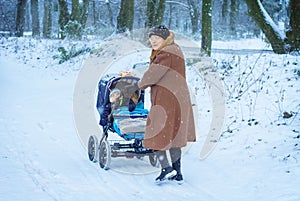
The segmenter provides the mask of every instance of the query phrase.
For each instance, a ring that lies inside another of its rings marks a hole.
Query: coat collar
[[[171,31],[170,30],[170,34],[162,44],[162,46],[158,49],[163,49],[165,47],[174,43],[174,39],[175,37],[173,32]]]

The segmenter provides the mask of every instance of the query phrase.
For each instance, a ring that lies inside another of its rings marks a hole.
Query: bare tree
[[[83,0],[83,2],[84,3],[80,4],[79,0],[72,0],[72,11],[70,19],[73,21],[76,21],[81,24],[81,27],[82,25],[84,29],[85,27],[88,14],[88,10],[89,0]]]
[[[231,35],[235,35],[236,33],[236,25],[237,25],[236,23],[237,19],[236,19],[238,15],[238,4],[236,0],[231,0],[230,9],[230,33]]]
[[[44,9],[43,26],[43,37],[48,38],[50,38],[52,33],[52,0],[44,0]]]
[[[227,18],[229,12],[228,5],[228,0],[223,0],[222,3],[222,13],[221,11],[222,15],[222,19],[225,21]]]
[[[164,15],[165,7],[165,0],[148,0],[147,5],[146,15],[147,17],[145,25],[146,29],[148,27],[151,27],[157,25],[162,24]]]
[[[24,0],[18,0],[17,4],[17,8],[16,25],[16,30],[15,32],[17,37],[22,37],[24,33],[25,20],[26,6],[26,2],[28,1]]]
[[[32,36],[40,36],[40,32],[39,17],[38,0],[31,0],[31,9],[32,25]]]
[[[188,1],[189,8],[189,12],[191,20],[192,28],[192,33],[195,34],[199,32],[200,12],[200,4],[199,0],[188,0],[187,3]]]
[[[212,0],[203,0],[202,3],[202,21],[201,36],[202,34],[201,47],[202,51],[204,51],[209,57],[211,54],[212,35]]]
[[[169,5],[169,10],[168,8],[169,12],[168,25],[168,27],[171,27],[172,22],[173,18],[172,17],[174,8],[173,10],[173,2],[170,2]]]
[[[78,39],[81,38],[84,28],[85,28],[88,15],[88,10],[89,0],[83,0],[81,5],[79,1],[80,0],[72,0],[72,9],[71,14],[69,13],[68,8],[67,0],[58,0],[60,9],[59,22],[60,27],[61,31],[61,38],[65,38],[67,34],[68,35],[72,38]]]
[[[289,24],[290,28],[287,32],[286,34],[287,36],[287,41],[290,46],[290,49],[291,51],[296,50],[300,51],[300,19],[300,1],[296,0],[290,0],[289,6],[290,14],[290,20]]]
[[[69,21],[70,15],[69,17],[68,5],[66,0],[58,0],[59,6],[59,20],[58,20],[59,22],[61,38],[64,39],[66,36],[65,31],[65,27],[66,25]]]
[[[291,12],[290,17],[290,30],[286,33],[282,32],[271,18],[267,12],[264,8],[260,0],[245,0],[248,6],[249,14],[254,20],[263,32],[268,40],[271,44],[272,48],[275,53],[282,54],[290,52],[290,51],[299,50],[300,46],[300,15],[299,11],[300,7],[300,0],[290,0],[290,8]]]
[[[127,30],[131,31],[133,29],[134,15],[134,0],[121,0],[121,6],[119,14],[117,18],[117,33],[122,33],[127,31]]]
[[[114,27],[113,17],[113,13],[111,8],[110,1],[108,1],[110,0],[106,1],[106,7],[108,12],[108,16],[110,23],[111,26]]]

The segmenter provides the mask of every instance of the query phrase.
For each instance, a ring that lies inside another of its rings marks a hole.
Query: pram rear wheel
[[[100,167],[106,170],[109,169],[111,160],[111,148],[109,142],[107,140],[103,140],[100,145],[99,152],[99,163]]]
[[[159,165],[157,157],[154,153],[152,154],[150,154],[149,157],[150,164],[154,167],[158,167],[158,163]]]
[[[94,135],[89,137],[88,146],[88,154],[89,160],[95,163],[97,162],[98,145],[98,140],[96,136]]]

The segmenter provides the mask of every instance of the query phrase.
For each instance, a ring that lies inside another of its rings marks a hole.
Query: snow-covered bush
[[[65,26],[64,28],[65,32],[64,30],[64,35],[65,35],[71,39],[79,39],[81,38],[83,29],[81,24],[79,22],[75,21],[69,21]]]

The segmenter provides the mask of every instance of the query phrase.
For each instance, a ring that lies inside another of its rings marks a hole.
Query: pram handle
[[[147,118],[147,114],[115,114],[113,117],[116,119],[129,118]]]

